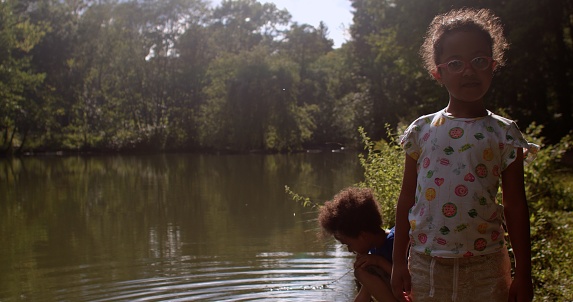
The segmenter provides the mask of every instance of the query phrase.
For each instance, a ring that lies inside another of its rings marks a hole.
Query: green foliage
[[[530,206],[535,211],[551,211],[562,210],[569,211],[573,210],[573,189],[559,181],[555,175],[563,171],[564,167],[561,162],[563,155],[568,151],[572,150],[573,146],[573,136],[569,134],[561,138],[559,142],[553,145],[545,145],[545,139],[540,135],[544,126],[533,124],[526,129],[525,136],[528,141],[536,144],[542,146],[535,159],[524,167],[525,175],[526,192]]]
[[[201,147],[216,149],[284,151],[333,142],[350,146],[360,144],[361,137],[354,131],[361,125],[374,140],[392,140],[382,125],[398,123],[445,106],[447,92],[433,81],[422,67],[418,52],[427,26],[433,16],[453,8],[477,5],[491,9],[503,20],[512,47],[507,55],[509,64],[497,73],[488,97],[489,108],[505,108],[510,115],[525,125],[535,121],[545,126],[543,134],[554,144],[573,126],[571,92],[573,88],[571,25],[572,6],[563,0],[550,1],[533,0],[531,5],[523,6],[520,0],[499,1],[439,0],[423,3],[417,0],[380,1],[376,0],[352,0],[354,18],[350,30],[352,38],[339,49],[333,49],[327,28],[322,23],[315,27],[294,22],[287,11],[257,0],[222,1],[213,8],[204,0],[93,1],[89,0],[67,1],[0,1],[0,117],[1,151],[21,147],[22,151],[72,149],[146,149],[151,146],[156,150],[190,149]],[[536,58],[536,65],[530,66],[531,58]]]
[[[336,142],[348,145],[354,145],[361,140],[356,130],[360,126],[367,127],[372,123],[365,119],[372,106],[365,92],[358,92],[364,90],[357,85],[362,80],[354,74],[348,72],[349,68],[348,64],[349,48],[344,46],[335,52],[331,52],[319,58],[301,72],[302,82],[298,100],[315,105],[319,109],[312,115],[316,126],[312,133],[311,142],[318,145],[332,142]]]
[[[358,186],[372,188],[379,203],[384,221],[384,227],[388,228],[395,225],[395,213],[397,200],[400,193],[402,176],[404,167],[404,154],[399,144],[398,145],[396,135],[391,132],[388,124],[386,127],[387,135],[391,138],[389,141],[381,140],[377,142],[373,142],[367,135],[363,128],[358,128],[367,154],[359,154],[359,159],[361,164],[364,169],[364,180]]]
[[[280,151],[300,149],[303,143],[309,140],[315,129],[313,115],[317,110],[317,105],[300,101],[298,96],[301,83],[296,64],[287,58],[280,56],[269,56],[270,49],[266,47],[258,47],[249,52],[243,52],[237,55],[228,55],[217,58],[210,67],[207,74],[212,80],[205,89],[206,101],[200,108],[198,116],[198,124],[200,128],[200,142],[204,147],[215,148],[222,146],[232,150],[263,150]]]
[[[525,165],[525,178],[526,192],[530,208],[532,256],[532,269],[535,292],[535,301],[573,301],[573,290],[570,286],[573,282],[573,254],[571,250],[573,246],[573,218],[572,212],[573,208],[573,181],[558,175],[573,175],[570,168],[563,165],[561,160],[567,151],[571,151],[573,147],[573,138],[570,134],[563,137],[558,143],[551,145],[544,145],[545,140],[541,135],[542,126],[532,124],[526,131],[525,135],[527,140],[542,146],[535,159],[530,163]]]
[[[256,46],[269,46],[280,33],[279,28],[289,23],[291,16],[286,10],[279,10],[274,3],[262,3],[256,0],[223,0],[220,5],[213,10],[212,15],[212,21],[213,37],[215,41],[215,46],[222,52],[236,54],[253,50]]]
[[[573,269],[573,253],[571,249],[573,245],[573,213],[564,211],[540,211],[531,216],[532,268],[535,293],[535,301],[573,301]]]
[[[309,197],[305,197],[300,195],[296,193],[289,187],[285,185],[285,192],[289,195],[292,200],[299,203],[305,207],[316,208],[320,207],[321,206],[319,203],[312,201]]]
[[[49,26],[41,22],[37,23],[32,22],[28,16],[21,14],[16,10],[18,3],[14,1],[1,1],[0,6],[0,137],[0,151],[11,153],[16,143],[22,144],[26,139],[31,128],[42,121],[42,108],[35,101],[34,95],[45,78],[44,74],[35,72],[31,62],[32,56],[30,52],[40,41],[49,29]]]

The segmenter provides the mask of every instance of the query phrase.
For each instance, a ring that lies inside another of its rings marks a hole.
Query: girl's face
[[[492,55],[491,50],[491,46],[485,38],[480,33],[473,31],[468,32],[462,31],[449,33],[443,41],[443,52],[439,60],[439,64],[447,63],[453,60],[462,60],[465,64],[464,69],[458,73],[452,73],[446,68],[439,68],[434,76],[438,82],[444,85],[447,89],[450,95],[450,101],[471,102],[481,101],[488,90],[492,80],[495,61],[491,62],[485,70],[476,69],[470,62],[477,57],[489,57]]]
[[[360,254],[367,254],[370,249],[369,243],[367,241],[363,232],[362,231],[358,237],[352,237],[348,236],[338,233],[334,236],[340,243],[346,245],[348,249],[348,251],[353,253]]]

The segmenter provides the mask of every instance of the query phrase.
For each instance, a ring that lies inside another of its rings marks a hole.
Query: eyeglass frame
[[[470,66],[476,70],[483,71],[487,70],[495,60],[491,57],[487,56],[477,56],[469,61],[465,60],[457,59],[451,60],[447,62],[440,64],[436,65],[436,68],[443,68],[447,70],[449,72],[454,74],[458,74],[463,72],[464,71]],[[487,60],[488,62],[487,66],[483,69],[477,68],[471,63],[478,58],[483,58]],[[452,71],[448,68],[449,64],[456,61],[464,63],[463,68],[462,68],[458,71]]]

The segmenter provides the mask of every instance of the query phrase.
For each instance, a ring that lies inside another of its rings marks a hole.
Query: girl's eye
[[[484,57],[477,57],[472,60],[472,64],[475,68],[480,69],[484,69],[488,67],[489,61]]]
[[[464,66],[464,62],[463,62],[459,60],[453,60],[449,62],[448,63],[448,69],[452,71],[457,71],[461,70]]]

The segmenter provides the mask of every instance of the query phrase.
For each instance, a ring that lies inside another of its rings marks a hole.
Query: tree
[[[332,143],[338,143],[346,145],[352,145],[359,141],[357,128],[372,125],[372,121],[367,119],[372,108],[370,100],[360,87],[361,79],[352,70],[351,62],[348,58],[352,55],[348,43],[340,48],[320,57],[311,65],[309,69],[307,82],[313,83],[314,91],[314,101],[309,100],[310,104],[315,104],[318,108],[314,115],[316,126],[310,144],[320,147],[327,146]]]
[[[244,51],[248,51],[259,45],[265,45],[270,46],[274,44],[276,39],[281,35],[282,31],[280,27],[286,25],[290,22],[291,16],[286,10],[278,10],[274,4],[270,3],[261,3],[255,0],[223,0],[221,4],[213,10],[210,27],[213,31],[214,45],[219,48],[219,52],[227,52],[236,54]]]
[[[74,56],[80,39],[78,29],[82,16],[92,1],[87,0],[67,1],[50,0],[46,1],[31,1],[27,10],[31,20],[36,23],[48,24],[50,29],[39,43],[31,50],[32,58],[31,63],[36,71],[46,75],[44,83],[39,89],[34,101],[41,110],[43,120],[36,122],[30,132],[27,149],[52,149],[61,149],[65,140],[64,131],[70,124],[72,117],[70,108],[75,107],[75,98],[76,92],[82,85],[82,77],[78,76],[77,60]]]
[[[174,106],[170,109],[170,133],[168,144],[173,148],[194,148],[198,147],[198,143],[199,131],[196,117],[200,107],[206,98],[204,87],[208,84],[208,77],[207,72],[210,65],[216,57],[215,51],[209,30],[206,26],[199,24],[191,24],[176,42],[175,47],[179,56],[173,58],[174,69],[173,80],[174,89],[172,92],[174,102]]]
[[[310,138],[314,125],[310,114],[316,107],[309,105],[299,105],[296,98],[299,81],[296,65],[290,61],[277,57],[269,56],[267,47],[259,47],[250,52],[244,52],[238,55],[230,55],[219,58],[211,65],[208,75],[211,80],[210,84],[206,87],[207,103],[202,106],[201,111],[202,144],[207,147],[224,146],[232,150],[270,150],[281,151],[299,147],[302,143]]]
[[[571,92],[573,88],[573,38],[571,34],[573,27],[573,5],[572,1],[561,0],[549,2],[533,1],[524,6],[518,1],[509,1],[498,9],[501,18],[505,25],[510,46],[507,67],[501,70],[491,98],[498,101],[497,106],[507,108],[508,113],[519,120],[522,125],[527,125],[534,121],[541,124],[545,125],[544,131],[551,142],[555,142],[573,127],[573,96]]]
[[[289,30],[285,32],[285,38],[281,43],[280,52],[284,54],[298,64],[300,69],[299,74],[301,78],[305,78],[309,65],[332,50],[333,43],[332,40],[327,38],[328,30],[326,26],[321,22],[318,29],[306,24],[301,25],[294,23]]]
[[[180,41],[184,37],[189,38],[189,35],[185,35],[187,31],[197,29],[206,22],[205,17],[207,13],[206,3],[201,0],[185,0],[153,1],[147,0],[142,7],[146,17],[143,23],[142,36],[144,43],[149,44],[148,54],[145,58],[145,70],[143,74],[142,89],[142,98],[146,103],[145,116],[143,120],[144,130],[144,142],[146,148],[157,148],[162,151],[166,146],[168,139],[174,144],[180,143],[183,139],[177,138],[183,134],[184,128],[181,124],[182,112],[189,112],[186,100],[187,95],[185,91],[189,89],[180,86],[181,81],[178,77],[183,70],[190,70],[182,65],[181,56],[189,54],[183,46],[190,46]],[[197,75],[201,75],[201,70],[198,70]],[[195,92],[199,89],[194,86]]]
[[[21,148],[26,141],[27,133],[41,115],[39,109],[34,102],[35,91],[44,80],[45,74],[34,72],[31,63],[30,51],[35,47],[45,34],[48,28],[45,24],[35,24],[31,22],[26,12],[17,1],[1,1],[0,6],[0,130],[3,136],[0,144],[2,148],[1,153],[12,154],[15,143]],[[18,144],[14,139],[19,139]]]

